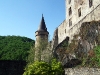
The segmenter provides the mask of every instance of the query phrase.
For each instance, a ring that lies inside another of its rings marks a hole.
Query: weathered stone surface
[[[65,71],[65,75],[100,75],[100,69],[98,68],[66,68]]]
[[[88,54],[91,49],[92,51],[94,47],[98,45],[100,45],[100,32],[99,28],[100,24],[100,21],[94,21],[90,22],[86,22],[82,24],[80,28],[80,32],[78,36],[80,36],[80,39],[78,41],[78,45],[77,50],[79,54],[84,53],[88,55]]]

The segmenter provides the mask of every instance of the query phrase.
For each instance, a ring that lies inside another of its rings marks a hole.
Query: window
[[[72,19],[70,17],[69,22],[69,27],[72,26]]]
[[[89,6],[90,8],[93,4],[93,0],[89,0]]]
[[[78,15],[80,18],[81,14],[81,8],[79,8],[78,11]]]
[[[66,30],[65,28],[65,32],[66,34]]]
[[[71,7],[70,6],[69,11],[69,17],[72,13]]]
[[[68,0],[69,5],[71,2],[71,0]]]

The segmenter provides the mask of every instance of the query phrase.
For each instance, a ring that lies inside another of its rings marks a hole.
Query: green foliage
[[[95,56],[90,59],[91,61],[91,66],[98,67],[100,67],[100,46],[96,46],[98,47],[94,48]]]
[[[34,40],[30,39],[26,37],[16,36],[0,36],[0,60],[26,60],[27,57],[29,53],[27,52],[29,51],[31,46],[34,45]]]
[[[42,62],[35,61],[37,62],[32,63],[34,64],[28,65],[28,66],[25,70],[24,74],[22,75],[46,75],[50,72],[48,72],[50,67],[49,68],[49,64],[45,62],[40,61]]]
[[[96,67],[100,68],[100,46],[98,46],[94,48],[94,56],[90,57],[88,56],[87,58],[84,54],[83,57],[80,59],[82,60],[82,64],[79,66],[88,67]]]
[[[62,75],[62,74],[64,71],[62,66],[60,62],[56,62],[58,61],[55,59],[53,59],[51,63],[51,75]]]
[[[40,61],[35,61],[35,62],[29,65],[25,68],[25,71],[23,75],[62,75],[62,74],[64,71],[60,62],[57,62],[54,58],[51,62],[51,64],[50,64],[46,62],[41,61],[39,62]]]

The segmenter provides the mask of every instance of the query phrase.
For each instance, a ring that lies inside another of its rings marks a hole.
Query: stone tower
[[[36,51],[35,49],[35,60],[41,60],[41,53],[40,55],[41,50],[40,52],[41,49],[39,49],[39,46],[45,42],[46,43],[48,43],[48,36],[49,32],[47,30],[45,22],[43,15],[42,13],[42,18],[38,29],[35,33],[36,37],[35,35],[36,39],[35,44]],[[37,48],[38,48],[38,49],[37,50]]]

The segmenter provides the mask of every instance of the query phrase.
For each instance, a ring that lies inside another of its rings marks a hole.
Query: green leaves
[[[94,48],[95,55],[92,59],[91,57],[92,62],[93,60],[94,62],[96,66],[96,67],[100,67],[100,46],[96,46],[98,47]]]
[[[81,60],[83,61],[81,65],[81,66],[88,67],[96,67],[100,68],[100,46],[96,46],[94,49],[94,56],[90,57],[86,57],[84,56],[85,57]]]
[[[23,75],[48,75],[49,73],[49,71],[50,67],[48,63],[44,62],[40,61],[42,62],[37,61],[35,62],[32,64],[27,66],[29,67],[25,67],[27,68],[24,70],[26,70]]]
[[[60,62],[57,62],[56,58],[55,60],[54,58],[50,64],[46,62],[41,61],[39,62],[40,61],[35,61],[35,62],[29,65],[25,68],[25,71],[23,75],[57,75],[55,74],[59,75],[63,75],[62,74],[64,71]]]
[[[50,74],[54,75],[58,74],[56,75],[61,75],[63,72],[64,71],[60,62],[56,62],[58,61],[55,59],[53,59],[51,63],[52,73]]]
[[[29,48],[34,45],[34,40],[30,39],[26,37],[16,36],[0,36],[0,60],[26,60],[27,57],[29,53],[27,52],[31,49]]]

